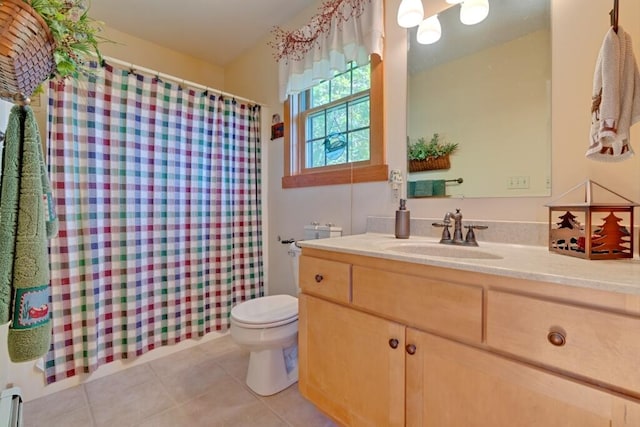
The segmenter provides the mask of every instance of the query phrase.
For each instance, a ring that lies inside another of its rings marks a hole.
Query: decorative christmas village
[[[633,258],[634,250],[634,237],[633,210],[638,204],[591,180],[587,180],[566,192],[553,202],[547,205],[549,209],[549,250],[565,255],[594,260],[607,259]],[[584,186],[583,201],[570,203],[559,201],[574,193]],[[618,201],[598,202],[593,201],[594,189],[603,190],[609,201],[613,195]]]

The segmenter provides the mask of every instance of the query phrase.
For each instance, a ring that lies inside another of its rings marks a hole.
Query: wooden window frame
[[[284,105],[284,175],[282,179],[282,189],[329,185],[382,181],[388,180],[388,166],[386,162],[386,147],[384,135],[384,123],[383,66],[382,61],[378,55],[372,54],[371,58],[370,71],[371,78],[370,97],[370,157],[368,161],[355,162],[310,169],[304,167],[303,149],[300,144],[304,144],[303,126],[299,124],[298,96],[290,96]]]

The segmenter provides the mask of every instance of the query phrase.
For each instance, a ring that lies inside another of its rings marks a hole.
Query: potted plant
[[[101,59],[97,44],[105,40],[97,34],[101,31],[101,23],[90,18],[87,13],[86,0],[1,0],[0,5],[0,27],[5,29],[0,36],[0,98],[11,99],[13,95],[21,94],[28,97],[33,93],[34,89],[49,78],[77,77],[81,74],[89,73],[88,61],[91,54],[96,54],[97,60]]]
[[[76,77],[81,74],[88,72],[87,62],[90,55],[95,54],[99,61],[101,58],[98,47],[99,43],[106,40],[98,35],[102,30],[102,23],[93,19],[88,16],[88,7],[85,0],[25,0],[41,16],[48,26],[55,41],[53,55],[55,65],[53,75],[60,78],[71,77]]]
[[[449,155],[455,152],[458,148],[458,144],[449,142],[442,141],[439,133],[434,133],[430,141],[427,142],[426,138],[421,137],[414,143],[408,143],[409,172],[414,172],[427,170],[450,169],[450,162]]]

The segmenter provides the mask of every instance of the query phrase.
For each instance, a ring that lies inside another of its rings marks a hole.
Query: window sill
[[[315,186],[332,185],[381,181],[386,181],[389,179],[388,170],[388,165],[382,165],[364,166],[351,168],[299,175],[285,176],[282,179],[282,189],[309,187]]]

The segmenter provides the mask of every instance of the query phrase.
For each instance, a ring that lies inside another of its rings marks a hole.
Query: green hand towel
[[[45,171],[38,128],[32,110],[28,107],[22,108],[17,106],[12,109],[7,128],[3,164],[3,171],[0,200],[0,316],[6,316],[7,292],[11,298],[9,304],[11,324],[9,329],[8,344],[9,354],[13,362],[24,362],[42,357],[49,349],[51,330],[49,307],[49,272],[47,242],[47,223],[50,218],[49,200],[43,186],[50,190]],[[53,220],[51,230],[55,228]]]
[[[0,325],[9,322],[11,309],[12,280],[13,263],[15,244],[15,233],[17,225],[18,187],[19,167],[21,154],[19,141],[16,141],[14,136],[12,141],[8,141],[5,134],[5,146],[3,150],[3,163],[0,187]],[[19,117],[11,113],[7,130],[14,134],[19,131]]]

